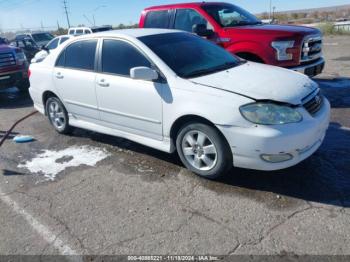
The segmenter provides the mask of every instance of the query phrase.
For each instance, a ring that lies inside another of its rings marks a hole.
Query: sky
[[[138,23],[141,11],[146,7],[156,5],[184,2],[189,2],[185,0],[84,0],[67,0],[71,25],[76,26],[80,24],[91,25],[94,16],[97,25],[107,24],[112,25]],[[42,27],[49,29],[53,29],[53,27],[57,27],[57,22],[62,27],[67,27],[67,22],[63,7],[63,0],[0,0],[0,30],[5,31],[12,31],[18,29],[38,29]],[[337,5],[350,4],[350,0],[272,0],[273,6],[276,6],[276,11],[280,11],[333,6]],[[253,13],[261,13],[269,10],[269,0],[218,0],[236,4]]]

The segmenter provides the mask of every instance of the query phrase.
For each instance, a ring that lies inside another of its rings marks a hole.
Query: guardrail
[[[347,22],[338,22],[334,24],[334,27],[337,29],[335,30],[339,30],[350,31],[350,21],[345,21]]]

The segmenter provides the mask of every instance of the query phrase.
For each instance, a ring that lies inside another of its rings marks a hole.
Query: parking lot
[[[26,144],[16,144],[9,139],[0,150],[0,253],[10,255],[19,254],[42,255],[69,254],[109,255],[118,254],[178,254],[204,254],[219,255],[236,254],[279,255],[298,254],[336,255],[350,254],[350,52],[350,38],[345,36],[325,38],[325,54],[327,65],[324,73],[315,79],[331,102],[332,106],[331,125],[324,144],[314,156],[295,167],[277,172],[263,172],[235,169],[223,180],[213,182],[200,178],[184,169],[176,155],[169,155],[126,140],[78,129],[70,136],[58,135],[49,124],[46,118],[38,114],[18,126],[13,133],[32,135],[36,141]],[[30,98],[17,92],[16,87],[0,93],[0,135],[10,128],[14,121],[34,110]]]

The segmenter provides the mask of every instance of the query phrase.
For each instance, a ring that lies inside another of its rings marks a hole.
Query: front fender
[[[257,56],[262,59],[264,63],[269,64],[273,63],[272,59],[274,56],[274,54],[270,53],[270,47],[262,45],[263,44],[249,41],[243,41],[241,42],[235,43],[226,48],[228,51],[234,54],[243,53],[250,53]]]
[[[203,118],[216,125],[231,126],[246,126],[247,122],[241,115],[239,109],[241,105],[253,102],[253,100],[230,92],[209,87],[198,84],[194,84],[189,88],[176,88],[172,89],[172,96],[173,98],[172,103],[163,103],[163,110],[164,116],[163,118],[164,136],[169,138],[171,129],[176,120],[185,116],[197,116]]]

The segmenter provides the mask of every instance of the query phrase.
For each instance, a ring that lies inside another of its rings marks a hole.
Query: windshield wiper
[[[239,62],[228,62],[224,64],[216,67],[204,69],[196,70],[190,73],[185,75],[184,77],[189,78],[191,78],[213,73],[226,70],[234,67],[238,65]]]

